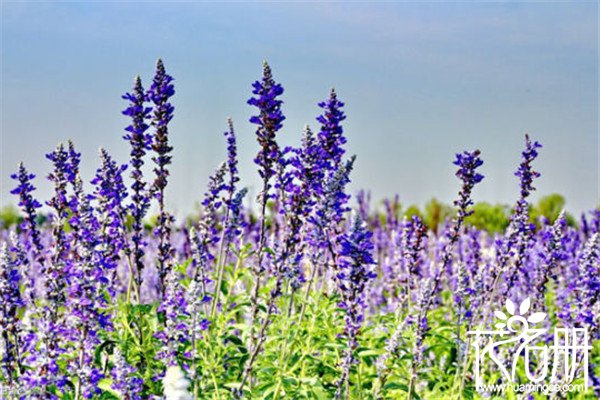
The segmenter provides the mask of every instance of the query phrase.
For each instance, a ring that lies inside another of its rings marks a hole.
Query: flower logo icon
[[[511,331],[516,332],[516,331],[528,328],[529,323],[535,324],[543,321],[546,317],[546,313],[538,312],[533,313],[526,318],[525,317],[530,309],[531,303],[530,298],[527,298],[519,305],[518,312],[517,311],[515,303],[509,299],[506,300],[505,307],[507,313],[498,310],[494,311],[495,317],[501,321],[493,325],[498,329],[502,329],[507,328]],[[514,325],[519,322],[522,326],[522,329],[517,329]]]

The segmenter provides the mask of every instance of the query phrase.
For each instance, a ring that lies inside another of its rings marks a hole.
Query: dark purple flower
[[[354,353],[358,345],[358,339],[364,318],[364,311],[366,307],[365,294],[368,282],[377,276],[371,267],[375,262],[373,258],[373,250],[372,233],[366,230],[365,224],[357,214],[349,232],[340,237],[340,248],[339,271],[337,275],[338,288],[342,299],[340,306],[346,312],[344,333],[348,344],[345,357],[342,361],[342,376],[338,384],[338,388],[336,392],[336,398],[341,398],[345,389],[346,382],[349,378],[351,365],[356,361]]]
[[[343,147],[347,140],[343,134],[343,128],[341,123],[346,117],[342,110],[344,103],[338,100],[335,89],[331,89],[329,98],[325,101],[319,103],[318,106],[323,109],[323,114],[317,117],[317,121],[322,125],[318,137],[319,144],[323,153],[324,166],[330,176],[334,174],[339,169],[342,164],[342,158],[345,152]]]
[[[501,270],[505,277],[505,284],[502,293],[505,297],[513,287],[516,279],[519,273],[526,276],[526,271],[523,270],[523,264],[525,260],[525,254],[530,244],[531,238],[536,226],[529,221],[529,204],[527,199],[531,193],[535,188],[533,185],[533,179],[539,177],[539,173],[533,170],[532,163],[538,155],[537,149],[543,147],[537,142],[531,142],[529,136],[525,135],[526,148],[522,153],[522,161],[518,169],[514,174],[520,178],[520,197],[515,204],[514,208],[507,231],[501,263]],[[514,266],[509,270],[510,264],[510,255],[514,256]]]
[[[171,269],[168,273],[166,280],[165,294],[158,311],[164,313],[165,321],[164,328],[155,335],[163,344],[162,350],[157,354],[157,358],[162,361],[168,366],[177,365],[177,358],[179,351],[179,345],[188,339],[187,329],[183,319],[185,317],[190,317],[186,315],[187,304],[184,290],[181,286],[179,272],[175,269]]]
[[[476,184],[482,181],[484,177],[475,170],[483,164],[483,160],[479,159],[480,151],[476,150],[472,152],[464,152],[456,155],[455,165],[459,167],[455,175],[460,178],[463,183],[463,185],[459,194],[459,199],[455,200],[454,204],[457,206],[459,219],[463,219],[473,213],[467,208],[473,204],[470,196],[473,188]]]
[[[522,154],[522,162],[515,174],[516,176],[520,178],[521,196],[523,198],[527,198],[531,192],[535,190],[533,184],[533,180],[539,177],[540,173],[533,170],[531,163],[537,158],[538,154],[537,149],[542,147],[542,145],[536,141],[531,142],[529,135],[525,135],[526,147]]]
[[[229,194],[229,199],[231,199],[236,189],[236,183],[240,181],[238,168],[237,149],[237,144],[236,137],[233,125],[233,121],[229,118],[227,122],[228,122],[228,131],[224,132],[225,137],[227,142],[227,165],[228,173],[229,177],[227,190]]]
[[[159,237],[158,254],[159,293],[164,294],[164,282],[174,251],[170,243],[171,225],[174,219],[165,209],[164,200],[164,191],[167,185],[169,173],[167,167],[171,162],[172,157],[170,154],[173,148],[169,145],[168,136],[168,125],[173,117],[174,106],[168,101],[175,93],[172,77],[166,73],[162,60],[158,59],[156,67],[156,73],[148,93],[148,98],[154,105],[151,125],[155,128],[155,132],[152,144],[152,148],[155,153],[153,160],[156,165],[154,169],[156,176],[152,190],[159,203],[159,214],[155,234]]]
[[[11,175],[11,178],[18,181],[18,186],[10,192],[11,194],[18,195],[19,199],[19,205],[22,209],[25,215],[24,221],[21,226],[21,229],[28,234],[35,253],[38,254],[44,249],[41,243],[40,232],[37,226],[37,209],[43,206],[32,196],[32,192],[36,189],[31,182],[35,177],[35,175],[28,172],[22,163],[19,163],[19,168],[16,174]]]
[[[149,127],[146,122],[152,109],[145,106],[147,97],[142,86],[141,79],[138,75],[135,80],[132,93],[126,93],[122,98],[129,101],[129,105],[122,113],[131,118],[132,123],[124,129],[128,132],[123,138],[131,143],[130,163],[132,167],[131,176],[133,180],[131,188],[133,193],[131,198],[132,202],[130,208],[133,219],[132,224],[132,236],[133,248],[129,250],[133,256],[134,278],[136,283],[137,295],[139,301],[142,276],[144,249],[146,244],[143,238],[143,220],[148,210],[150,204],[149,195],[146,190],[146,183],[143,178],[142,167],[144,163],[143,159],[151,145],[152,136],[146,133]]]
[[[276,141],[276,134],[281,128],[285,118],[281,110],[282,101],[278,97],[282,94],[284,90],[282,86],[274,81],[270,66],[265,62],[263,65],[263,75],[262,80],[254,82],[253,87],[253,94],[257,96],[248,100],[248,104],[258,108],[259,114],[250,118],[251,123],[258,125],[256,133],[257,139],[261,148],[254,161],[260,167],[259,172],[264,181],[268,183],[271,177],[275,175],[274,163],[279,159],[279,147]]]
[[[97,201],[97,209],[99,214],[97,218],[100,225],[100,241],[103,245],[101,260],[106,271],[105,277],[107,281],[108,291],[113,296],[115,292],[114,287],[117,268],[120,258],[120,253],[126,246],[126,229],[125,225],[126,213],[124,202],[128,194],[124,184],[122,174],[126,169],[127,165],[118,165],[104,149],[100,149],[101,166],[97,169],[95,177],[91,182],[95,187],[94,193],[90,197]]]
[[[225,239],[227,243],[232,243],[236,237],[242,233],[242,228],[246,225],[243,216],[243,205],[242,203],[244,198],[247,193],[247,188],[241,188],[235,195],[229,205],[229,212],[230,214],[226,226]]]

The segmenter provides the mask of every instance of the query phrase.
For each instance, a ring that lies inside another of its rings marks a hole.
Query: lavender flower
[[[190,240],[192,247],[192,261],[195,269],[194,274],[185,294],[186,302],[186,313],[190,318],[188,325],[189,336],[191,344],[191,354],[192,360],[190,374],[193,379],[197,379],[198,370],[196,361],[199,355],[198,350],[198,342],[201,338],[203,333],[209,327],[209,321],[202,316],[205,304],[209,303],[211,298],[207,293],[206,286],[210,281],[206,274],[207,263],[211,258],[207,248],[207,233],[205,229],[201,227],[200,238],[193,227],[190,230]]]
[[[453,223],[451,228],[446,234],[448,240],[443,250],[441,258],[441,268],[435,272],[432,287],[432,292],[430,296],[430,302],[437,293],[440,279],[442,271],[448,271],[451,267],[454,247],[459,237],[465,218],[472,214],[470,207],[473,203],[471,196],[474,186],[482,181],[484,177],[476,171],[484,162],[479,157],[480,153],[479,149],[472,152],[464,152],[456,155],[456,159],[453,163],[459,167],[455,175],[462,181],[461,189],[458,194],[458,198],[454,203],[457,209],[457,216]],[[427,309],[422,317],[426,318]]]
[[[68,167],[66,168],[67,174],[67,180],[73,185],[75,184],[76,178],[79,174],[79,166],[81,158],[81,153],[77,152],[72,141],[68,139],[67,143],[68,153],[68,161],[67,159]]]
[[[332,176],[342,166],[342,158],[345,152],[343,147],[346,142],[346,139],[343,134],[343,128],[341,123],[346,117],[342,110],[344,103],[338,100],[335,89],[332,89],[328,99],[318,104],[323,110],[323,114],[316,118],[321,125],[321,129],[318,136],[320,147],[324,153],[325,167],[329,176]]]
[[[236,183],[240,180],[239,176],[237,154],[237,142],[232,120],[230,117],[227,121],[229,130],[223,133],[225,137],[227,142],[227,163],[228,175],[229,177],[227,190],[229,195],[229,202],[236,190]]]
[[[167,167],[171,162],[172,158],[170,154],[173,148],[168,143],[168,125],[173,117],[174,108],[168,99],[175,94],[172,77],[166,73],[162,60],[158,59],[155,76],[147,97],[154,103],[152,123],[155,133],[152,148],[157,155],[152,158],[156,165],[154,171],[156,176],[152,189],[159,202],[159,210],[158,223],[155,233],[159,238],[158,253],[159,292],[164,295],[164,281],[173,253],[169,239],[173,217],[165,210],[164,199],[164,191],[167,185],[169,173]]]
[[[213,258],[208,249],[209,241],[209,235],[205,226],[200,226],[200,235],[198,235],[193,227],[190,230],[190,240],[192,247],[192,260],[194,271],[192,282],[196,282],[195,291],[202,289],[201,291],[202,296],[198,296],[203,299],[203,303],[210,299],[204,299],[207,293],[206,286],[210,281],[207,275],[208,266],[208,262],[213,259]],[[190,299],[190,303],[195,301],[195,296],[194,299]]]
[[[102,248],[102,259],[106,272],[105,277],[107,281],[108,291],[113,296],[115,292],[114,287],[117,268],[120,257],[120,252],[126,247],[126,230],[125,226],[126,212],[124,202],[127,196],[127,190],[123,182],[122,173],[126,170],[127,165],[118,165],[104,149],[100,149],[101,167],[97,170],[96,175],[91,182],[96,187],[91,197],[97,201],[97,209],[101,211],[98,219],[100,234],[100,244]]]
[[[515,175],[520,178],[520,197],[515,206],[507,232],[507,237],[504,252],[505,254],[502,262],[501,273],[505,278],[505,285],[503,291],[503,296],[507,295],[509,291],[514,285],[515,280],[521,270],[525,257],[525,253],[536,225],[529,223],[529,204],[527,200],[530,194],[535,188],[533,185],[533,179],[539,177],[540,173],[533,170],[532,163],[538,155],[537,149],[543,147],[537,142],[531,142],[529,136],[525,134],[525,140],[526,144],[525,149],[522,153],[522,161]],[[509,272],[509,254],[513,252],[513,247],[517,247],[514,253],[514,266]]]
[[[70,248],[69,242],[64,227],[67,222],[69,207],[67,200],[67,190],[68,178],[72,173],[68,152],[64,150],[64,146],[60,143],[55,151],[46,156],[54,165],[53,171],[48,177],[54,184],[54,195],[47,204],[55,210],[52,232],[53,239],[51,260],[41,271],[45,289],[46,302],[41,320],[38,334],[44,338],[44,346],[39,349],[42,353],[39,357],[42,361],[39,374],[43,388],[48,383],[56,380],[55,374],[57,370],[56,360],[59,353],[58,343],[60,335],[64,334],[62,330],[59,312],[60,307],[65,304],[66,273],[70,270],[73,260],[68,255]]]
[[[350,196],[345,193],[345,187],[350,181],[349,176],[353,168],[355,160],[355,155],[348,160],[344,166],[337,170],[333,177],[326,181],[320,201],[315,207],[314,215],[310,217],[310,222],[314,224],[318,232],[316,236],[315,241],[323,240],[326,233],[331,227],[336,225],[342,220],[343,216],[350,209],[347,205]]]
[[[257,259],[254,269],[255,283],[251,298],[252,304],[252,320],[256,320],[258,309],[258,300],[266,235],[266,210],[267,202],[270,196],[271,179],[276,173],[275,166],[281,156],[279,147],[276,140],[276,134],[281,128],[285,118],[281,110],[282,101],[278,98],[284,91],[283,87],[274,81],[270,66],[265,62],[263,66],[263,76],[261,80],[254,82],[252,93],[257,96],[249,99],[248,104],[258,108],[258,115],[250,117],[250,122],[257,125],[256,136],[260,149],[254,161],[259,167],[259,173],[262,179],[262,189],[258,200],[261,207],[260,217],[261,223]]]
[[[275,252],[274,259],[275,285],[271,291],[266,306],[266,313],[256,337],[252,334],[251,352],[248,360],[245,365],[240,386],[237,392],[238,397],[242,392],[243,388],[252,371],[253,364],[266,338],[266,330],[271,322],[271,317],[276,310],[275,300],[282,294],[284,279],[288,279],[293,290],[297,290],[303,281],[299,268],[299,264],[302,257],[302,250],[298,248],[300,241],[300,235],[301,229],[311,210],[311,191],[313,175],[300,168],[305,166],[308,170],[312,170],[311,166],[302,164],[299,159],[309,160],[303,156],[302,150],[295,152],[298,159],[294,160],[281,160],[280,165],[295,165],[298,170],[293,173],[282,172],[279,177],[279,184],[286,186],[282,189],[289,194],[284,200],[285,222],[286,226],[282,249]],[[258,284],[260,275],[256,273],[256,279],[253,296],[253,321],[257,315]],[[291,315],[292,302],[287,315]],[[310,136],[310,130],[306,133]]]
[[[150,147],[152,136],[146,133],[149,126],[146,122],[152,109],[145,106],[146,98],[139,75],[135,80],[132,93],[127,93],[121,97],[131,103],[122,113],[131,118],[132,123],[124,129],[129,133],[123,137],[131,144],[131,158],[130,162],[132,167],[131,177],[133,181],[131,188],[133,192],[130,208],[133,219],[132,228],[132,235],[133,249],[130,250],[133,256],[133,266],[135,270],[134,280],[136,284],[138,302],[140,298],[140,290],[142,278],[141,272],[144,266],[143,261],[145,242],[142,235],[143,227],[143,220],[149,208],[149,197],[146,191],[146,183],[143,178],[142,167],[144,163],[143,159]]]
[[[75,183],[76,192],[78,196],[78,214],[74,222],[76,226],[75,233],[77,246],[75,250],[77,255],[74,263],[68,265],[69,280],[67,305],[68,313],[66,322],[73,332],[77,345],[76,352],[77,356],[70,366],[71,374],[77,378],[75,385],[76,398],[82,397],[89,398],[100,393],[98,384],[103,375],[99,369],[93,365],[94,349],[100,342],[97,332],[99,328],[107,328],[110,324],[108,316],[103,312],[104,302],[102,291],[107,283],[103,269],[104,263],[98,250],[100,243],[97,234],[100,226],[93,213],[89,197],[83,192],[81,179],[77,175]]]
[[[546,285],[551,276],[555,281],[556,279],[558,263],[565,258],[563,247],[563,241],[566,228],[566,219],[564,209],[555,221],[547,235],[548,237],[545,246],[545,252],[543,262],[543,264],[540,269],[538,278],[536,282],[534,291],[536,299],[536,304],[541,305],[545,304]]]
[[[142,398],[143,380],[135,375],[136,369],[127,363],[126,359],[118,348],[115,348],[113,352],[113,367],[111,371],[111,374],[113,378],[113,383],[111,387],[118,392],[123,400],[141,400]]]
[[[577,322],[586,324],[596,331],[600,328],[597,316],[594,312],[596,305],[600,303],[600,233],[595,233],[585,244],[578,266],[579,277],[576,286],[577,310],[578,309]]]
[[[164,313],[165,319],[165,327],[154,336],[160,339],[164,347],[157,355],[158,359],[163,361],[168,366],[173,366],[177,365],[177,360],[179,345],[188,340],[187,330],[186,325],[182,318],[186,316],[185,312],[187,305],[184,291],[180,283],[179,272],[174,268],[169,271],[166,280],[166,284],[165,295],[159,308],[160,312]]]
[[[10,257],[7,244],[3,242],[0,248],[0,353],[0,369],[10,385],[12,385],[17,376],[17,372],[21,370],[20,362],[19,329],[19,321],[17,317],[17,309],[24,305],[19,291],[20,276],[17,267]]]
[[[200,223],[206,230],[208,234],[207,239],[209,244],[217,243],[219,239],[217,225],[219,218],[218,213],[223,203],[222,193],[227,190],[227,186],[224,181],[227,169],[227,164],[223,162],[211,177],[210,175],[206,193],[202,202],[203,208],[203,214]]]
[[[347,339],[348,347],[342,363],[342,376],[338,384],[338,388],[336,392],[336,399],[341,398],[344,394],[347,399],[349,395],[348,385],[351,365],[356,362],[354,353],[358,345],[358,338],[364,318],[364,311],[366,304],[364,295],[368,282],[376,277],[376,273],[372,271],[371,266],[375,263],[372,255],[374,247],[372,240],[372,233],[367,231],[363,222],[357,215],[351,230],[340,238],[340,271],[337,276],[339,288],[342,299],[340,306],[346,311],[344,335]]]
[[[472,214],[470,207],[473,203],[471,199],[471,194],[475,185],[482,181],[484,177],[476,171],[484,162],[479,158],[480,150],[457,154],[454,163],[458,168],[456,175],[463,183],[457,199],[454,203],[457,208],[457,216],[447,234],[447,242],[443,249],[441,257],[441,267],[434,272],[433,278],[424,285],[421,294],[417,324],[416,340],[413,349],[414,358],[412,362],[409,389],[409,399],[413,395],[418,368],[421,362],[421,354],[425,336],[429,330],[428,315],[431,306],[438,293],[440,280],[443,271],[451,271],[454,247],[459,237],[462,226],[466,217]]]
[[[538,154],[537,149],[542,147],[540,143],[536,142],[531,142],[529,135],[525,135],[526,147],[522,154],[523,161],[514,175],[520,178],[521,188],[521,198],[527,198],[534,189],[533,182],[534,179],[540,177],[540,173],[533,170],[531,163],[537,158]]]
[[[275,174],[274,163],[279,157],[279,147],[276,141],[276,133],[280,129],[285,118],[281,110],[282,101],[277,98],[285,91],[282,86],[274,81],[270,66],[265,62],[263,65],[263,76],[261,81],[254,82],[253,87],[253,94],[257,96],[248,100],[248,104],[258,108],[259,114],[250,118],[251,123],[258,125],[256,133],[257,139],[261,148],[254,161],[261,168],[259,172],[266,186],[267,186],[270,179]],[[264,189],[268,191],[268,186]]]
[[[39,254],[43,249],[40,237],[40,232],[37,226],[37,209],[43,206],[30,194],[36,189],[31,182],[35,177],[35,175],[28,173],[23,163],[19,163],[18,169],[18,173],[11,175],[11,178],[19,182],[17,187],[11,191],[11,194],[18,195],[19,197],[19,205],[22,209],[25,215],[24,221],[20,228],[29,235],[31,243],[33,246],[35,253]]]
[[[243,216],[243,200],[246,195],[248,191],[247,188],[242,188],[237,192],[229,205],[229,211],[231,215],[229,216],[226,227],[225,240],[228,243],[232,243],[236,237],[242,233],[242,228],[246,225]]]
[[[229,130],[224,133],[227,140],[227,147],[228,157],[227,161],[228,183],[223,188],[225,191],[225,199],[226,209],[224,219],[217,264],[217,283],[215,287],[215,293],[211,309],[211,316],[214,316],[215,311],[219,302],[220,290],[224,274],[224,269],[229,253],[229,246],[236,236],[241,233],[240,228],[243,224],[241,209],[243,199],[248,190],[243,189],[236,193],[236,185],[239,180],[237,164],[237,144],[232,120],[228,119]]]

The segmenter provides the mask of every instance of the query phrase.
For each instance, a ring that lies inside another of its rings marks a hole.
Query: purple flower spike
[[[35,199],[33,197],[31,193],[36,189],[31,182],[35,177],[35,175],[28,173],[23,163],[19,163],[18,173],[11,175],[11,178],[18,181],[18,186],[10,192],[13,194],[19,196],[19,202],[18,204],[22,209],[25,215],[24,221],[20,228],[28,234],[35,253],[40,253],[43,248],[40,237],[40,232],[37,226],[37,209],[43,206]]]
[[[459,199],[453,203],[458,207],[458,218],[462,220],[473,212],[466,209],[473,204],[471,197],[471,193],[474,186],[483,180],[484,176],[477,172],[476,169],[482,165],[484,161],[479,158],[480,153],[479,149],[472,152],[464,152],[456,155],[456,159],[453,163],[459,167],[455,175],[462,180],[463,184],[462,188],[459,194]]]
[[[540,177],[540,173],[533,170],[531,163],[537,158],[538,154],[537,149],[542,147],[542,145],[536,141],[531,142],[529,135],[525,135],[526,147],[522,154],[522,162],[514,175],[520,178],[521,190],[521,197],[526,199],[535,188],[533,184],[533,179]]]
[[[133,247],[130,251],[133,255],[132,263],[135,269],[134,279],[137,287],[137,296],[139,301],[142,275],[145,242],[143,238],[143,220],[148,210],[150,202],[149,195],[146,190],[146,183],[143,178],[142,167],[144,163],[143,159],[151,144],[152,136],[146,133],[148,127],[147,120],[152,109],[145,106],[147,97],[142,86],[141,79],[138,75],[135,79],[132,93],[125,94],[121,97],[131,103],[122,113],[132,119],[132,123],[124,129],[129,133],[123,137],[131,144],[130,161],[132,167],[131,176],[133,180],[131,188],[133,192],[130,208],[133,219],[132,228],[132,237]]]
[[[112,373],[113,381],[112,388],[119,392],[123,399],[134,400],[142,400],[141,394],[143,389],[143,380],[135,375],[136,369],[127,363],[126,359],[118,348],[115,348],[113,355],[113,367],[111,373]]]
[[[23,302],[19,291],[20,277],[17,267],[11,259],[6,242],[0,246],[0,369],[8,382],[12,384],[18,370],[20,370],[19,337],[19,320],[17,316],[17,312],[19,307],[23,306]]]
[[[251,123],[258,125],[256,133],[257,139],[261,148],[254,161],[260,168],[259,172],[262,178],[267,182],[276,172],[274,166],[275,161],[279,159],[279,147],[276,141],[276,134],[281,128],[285,118],[281,110],[282,100],[277,98],[284,92],[283,87],[274,81],[270,66],[265,62],[263,65],[263,75],[262,80],[256,81],[253,85],[253,94],[257,96],[248,100],[248,104],[258,108],[259,114],[250,118]]]
[[[338,100],[335,89],[332,89],[328,99],[318,104],[319,107],[323,109],[323,114],[317,117],[317,121],[322,125],[318,137],[323,153],[323,157],[327,165],[326,168],[332,175],[339,168],[342,162],[342,158],[345,152],[342,146],[346,143],[346,139],[343,135],[343,129],[341,123],[346,117],[344,113],[341,109],[344,107],[344,103]]]
[[[600,302],[600,233],[595,233],[586,243],[582,252],[578,265],[579,279],[577,283],[577,291],[576,296],[578,300],[578,309],[577,322],[584,323],[592,329],[592,340],[594,340],[594,334],[600,331],[600,324],[595,310]]]
[[[336,392],[336,399],[340,399],[346,390],[346,383],[349,378],[351,365],[356,362],[354,352],[358,346],[358,338],[364,318],[364,311],[366,307],[365,294],[368,282],[376,277],[376,273],[371,269],[374,263],[373,254],[374,246],[372,240],[372,233],[366,230],[366,225],[357,214],[350,231],[340,237],[340,268],[337,276],[339,289],[342,299],[340,306],[346,311],[345,324],[345,335],[349,345],[342,363],[342,376],[338,384],[338,388]]]
[[[174,108],[169,100],[175,93],[172,77],[166,73],[162,60],[158,59],[155,76],[147,97],[154,104],[153,115],[151,124],[155,129],[154,139],[151,147],[155,153],[153,160],[156,165],[154,169],[156,176],[152,190],[159,203],[159,210],[158,223],[154,233],[159,237],[158,254],[159,293],[164,296],[164,283],[174,251],[170,244],[171,225],[174,219],[165,209],[164,200],[164,191],[167,185],[169,173],[167,167],[171,162],[172,157],[170,154],[173,149],[168,140],[168,125],[173,117]]]

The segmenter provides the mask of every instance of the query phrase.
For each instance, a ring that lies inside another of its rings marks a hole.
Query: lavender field
[[[417,209],[402,207],[397,198],[372,205],[367,192],[350,193],[355,157],[346,151],[344,104],[333,89],[315,109],[316,120],[297,135],[297,147],[283,147],[277,137],[284,122],[283,90],[267,63],[248,97],[257,144],[254,162],[262,183],[254,200],[239,177],[236,134],[231,120],[223,127],[227,158],[211,177],[198,214],[177,221],[164,202],[174,150],[170,143],[174,81],[160,60],[149,84],[137,77],[130,92],[123,96],[124,114],[131,121],[124,131],[123,144],[130,149],[130,160],[117,160],[101,148],[98,160],[81,160],[75,142],[65,141],[47,154],[49,171],[29,171],[26,156],[12,176],[14,201],[20,207],[18,223],[5,225],[0,232],[0,397],[8,399],[491,399],[600,399],[600,208],[574,218],[564,210],[551,218],[534,212],[530,198],[539,175],[535,159],[544,156],[542,144],[525,135],[519,165],[515,165],[514,204],[503,223],[494,224],[476,203],[485,155],[472,148],[447,158],[455,166],[456,200],[434,220]],[[37,198],[35,186],[46,177],[55,189],[50,199]],[[80,162],[99,164],[94,177],[80,175]]]

